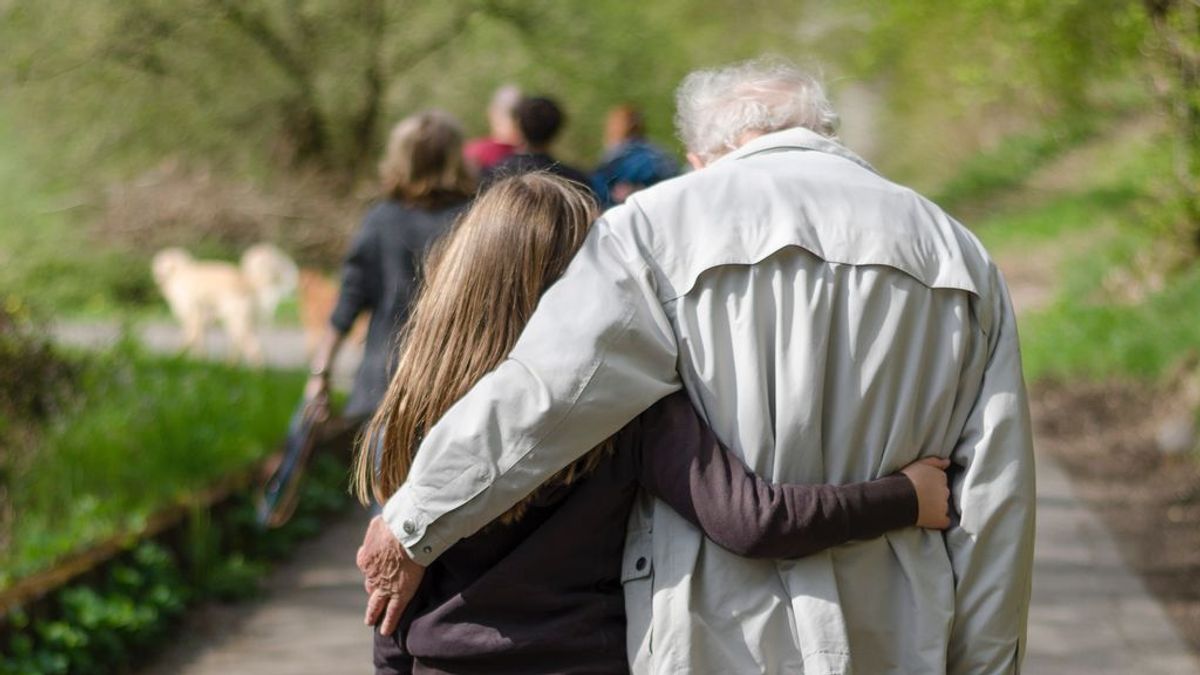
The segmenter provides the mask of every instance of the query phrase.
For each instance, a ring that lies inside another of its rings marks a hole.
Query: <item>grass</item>
[[[132,246],[136,242],[104,240],[93,233],[87,224],[96,214],[97,206],[80,199],[78,187],[45,180],[16,129],[9,125],[0,109],[0,300],[12,296],[43,310],[52,309],[56,317],[168,318],[169,312],[152,278],[148,256]],[[294,297],[284,301],[273,321],[294,326],[299,320]],[[198,257],[232,259],[231,252],[216,244],[192,250]]]
[[[161,507],[263,457],[280,438],[302,386],[301,374],[275,371],[247,371],[228,366],[147,355],[129,346],[120,346],[112,352],[87,360],[70,413],[61,414],[41,431],[39,440],[16,462],[9,495],[15,515],[11,544],[0,560],[0,584],[45,567],[64,554],[137,525]]]
[[[965,162],[956,172],[955,176],[939,189],[934,200],[949,211],[956,211],[966,204],[979,202],[1020,187],[1033,171],[1095,135],[1101,126],[1101,117],[1063,119],[1032,132],[1015,135],[1005,139],[992,150],[984,152]]]
[[[55,312],[79,315],[106,315],[160,304],[147,264],[115,242],[94,242],[83,223],[86,207],[74,207],[71,186],[45,181],[23,146],[20,134],[0,114],[0,211],[0,290],[42,307],[54,308]]]
[[[1200,342],[1200,321],[1196,321],[1195,308],[1200,305],[1200,271],[1191,270],[1173,279],[1164,290],[1135,305],[1110,304],[1102,301],[1073,303],[1061,302],[1052,310],[1030,316],[1022,327],[1026,371],[1031,379],[1049,376],[1061,378],[1084,376],[1092,379],[1119,376],[1154,378],[1164,373],[1183,356],[1195,351]]]
[[[1149,251],[1164,234],[1154,223],[1171,219],[1166,207],[1155,202],[1156,180],[1168,174],[1170,153],[1164,138],[1148,141],[1107,148],[1097,166],[1091,166],[1078,191],[1055,195],[995,215],[981,222],[976,230],[993,255],[1001,259],[1023,256],[1034,260],[1038,248],[1049,247],[1059,249],[1047,259],[1057,261],[1058,294],[1052,305],[1019,318],[1026,379],[1059,378],[1157,377],[1200,344],[1200,323],[1193,308],[1200,307],[1200,270],[1189,269],[1167,277],[1165,287],[1134,304],[1108,295],[1104,283],[1114,270],[1131,267],[1140,252]]]

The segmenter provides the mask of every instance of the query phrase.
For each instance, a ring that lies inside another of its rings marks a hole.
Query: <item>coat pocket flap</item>
[[[637,532],[629,532],[626,538],[622,564],[621,582],[625,583],[629,581],[650,576],[653,567],[651,537],[649,530]]]

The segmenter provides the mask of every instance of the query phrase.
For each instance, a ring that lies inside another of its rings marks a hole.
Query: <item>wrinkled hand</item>
[[[426,569],[412,561],[382,518],[377,516],[371,520],[362,545],[357,551],[356,564],[365,577],[365,588],[369,596],[365,618],[366,625],[378,625],[381,635],[390,635],[397,629],[402,612],[416,593]]]
[[[950,502],[950,493],[945,469],[950,467],[950,460],[934,457],[929,457],[914,462],[900,470],[912,482],[918,498],[918,518],[915,526],[930,529],[947,529],[951,523],[949,516]]]

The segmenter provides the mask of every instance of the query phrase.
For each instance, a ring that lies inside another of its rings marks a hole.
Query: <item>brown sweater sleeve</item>
[[[897,474],[867,482],[841,485],[774,484],[754,474],[740,459],[718,441],[696,413],[685,393],[679,392],[661,400],[626,428],[620,443],[639,453],[641,485],[701,529],[715,543],[738,555],[756,558],[798,558],[853,540],[873,538],[891,530],[915,525],[918,509],[916,491],[907,477]]]

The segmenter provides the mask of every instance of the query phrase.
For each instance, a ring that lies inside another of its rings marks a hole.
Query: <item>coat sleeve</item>
[[[379,243],[374,220],[376,211],[372,211],[367,216],[352,242],[350,250],[343,263],[338,299],[329,321],[335,329],[344,334],[349,332],[358,316],[363,310],[374,305],[376,299],[381,272],[379,268]]]
[[[755,558],[800,558],[852,540],[873,538],[890,530],[914,525],[918,516],[916,491],[907,477],[897,474],[872,481],[845,485],[774,484],[754,474],[732,451],[722,445],[696,412],[685,393],[677,392],[659,402],[630,427],[636,437],[628,441],[640,453],[641,485],[703,531],[710,540],[738,555]]]
[[[989,309],[992,328],[986,338],[986,363],[980,388],[951,458],[955,466],[951,482],[952,498],[958,509],[958,522],[946,532],[946,543],[955,579],[956,605],[948,655],[949,673],[1016,673],[1025,651],[1025,637],[1031,585],[1035,519],[1035,483],[1031,423],[1023,378],[1015,317],[1003,279],[993,270],[994,289]]]
[[[632,234],[619,235],[613,223],[598,220],[562,278],[546,291],[509,358],[478,382],[425,436],[405,484],[385,504],[383,517],[416,562],[426,565],[459,539],[469,536],[512,506],[563,467],[610,436],[660,398],[680,387],[676,369],[677,349],[674,334],[657,295],[655,277]],[[607,213],[607,220],[618,219],[626,226],[634,216],[632,208],[624,207]]]

